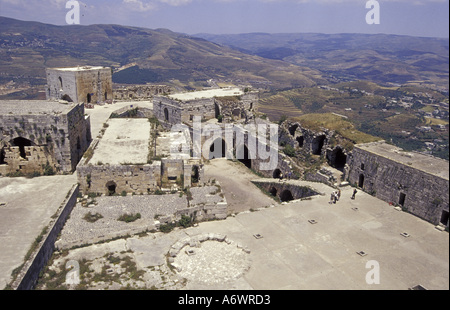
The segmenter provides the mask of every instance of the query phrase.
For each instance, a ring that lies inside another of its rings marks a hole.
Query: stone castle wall
[[[84,153],[88,148],[92,140],[90,124],[90,118],[84,115],[84,105],[80,104],[82,105],[78,105],[67,114],[68,139],[70,144],[70,149],[71,171],[75,171],[77,165],[81,159]]]
[[[280,126],[279,137],[279,141],[281,145],[288,145],[288,144],[306,154],[321,155],[325,156],[334,132],[327,129],[324,129],[320,131],[315,131],[302,127],[300,123],[285,122]]]
[[[84,118],[84,105],[76,105],[66,113],[50,113],[51,111],[44,112],[37,114],[29,114],[25,111],[20,114],[6,114],[0,115],[0,140],[2,144],[0,148],[3,154],[2,163],[0,166],[0,174],[4,175],[20,171],[24,174],[36,172],[43,173],[43,165],[49,165],[54,171],[67,172],[74,171],[79,160],[90,143],[90,124],[89,119]],[[26,139],[30,145],[24,145],[25,157],[21,156],[19,146],[14,145],[12,141],[17,138],[21,138]]]
[[[161,184],[161,166],[160,162],[156,162],[151,165],[79,165],[77,168],[78,181],[80,185],[80,191],[84,194],[90,193],[109,194],[108,186],[115,184],[115,193],[119,194],[123,192],[140,194],[141,193],[146,194],[149,192],[155,192]]]
[[[112,101],[113,97],[112,80],[112,74],[110,68],[101,68],[103,69],[83,71],[76,72],[77,98],[77,102],[94,103],[92,104],[99,103],[110,101]],[[91,96],[88,100],[88,93]]]
[[[58,100],[62,99],[71,102],[78,102],[77,81],[76,75],[70,71],[62,71],[51,69],[46,70],[47,77],[47,81],[46,98],[53,100]]]
[[[258,93],[254,92],[240,96],[234,97],[203,98],[185,101],[178,100],[163,96],[155,96],[153,100],[154,113],[164,127],[168,129],[172,126],[178,124],[192,124],[193,120],[195,116],[200,116],[204,122],[216,118],[221,114],[225,122],[230,122],[242,119],[249,121],[253,119],[253,115],[252,111],[258,100]]]
[[[42,241],[38,243],[35,250],[31,254],[28,260],[23,265],[21,269],[20,269],[16,278],[11,284],[11,288],[15,290],[31,290],[36,284],[43,269],[44,268],[54,252],[55,248],[55,243],[72,211],[76,204],[79,191],[78,189],[78,185],[74,185],[67,195],[65,200],[55,214],[48,226],[48,230],[42,237]]]
[[[181,124],[182,114],[182,109],[180,101],[173,100],[167,97],[163,96],[155,96],[153,100],[153,111],[155,116],[159,121],[164,128],[169,129],[176,124]]]
[[[373,195],[382,200],[395,205],[401,205],[403,209],[436,225],[440,223],[444,211],[449,212],[449,180],[426,172],[388,158],[373,153],[356,146],[353,151],[349,163],[350,169],[348,179],[351,184],[361,187],[365,191]],[[442,223],[448,225],[448,223]]]
[[[216,114],[221,115],[224,123],[230,123],[241,120],[248,122],[253,119],[253,111],[256,106],[259,99],[259,92],[251,92],[240,96],[228,97],[219,97],[215,99],[216,110]]]
[[[119,86],[113,89],[114,96],[114,100],[127,100],[125,101],[134,100],[132,101],[139,100],[151,100],[154,96],[171,93],[173,91],[170,86],[162,85],[128,85],[124,86]]]
[[[216,117],[215,110],[215,103],[213,98],[207,99],[198,99],[185,102],[168,98],[164,96],[155,96],[153,102],[154,115],[157,117],[160,122],[166,129],[170,129],[173,125],[182,124],[191,124],[194,116],[201,116],[203,121],[212,119]]]
[[[113,99],[112,78],[111,68],[101,68],[81,67],[79,68],[66,69],[50,68],[46,69],[47,79],[47,88],[46,93],[47,99],[60,100],[65,100],[71,102],[81,102],[93,104],[111,101]]]

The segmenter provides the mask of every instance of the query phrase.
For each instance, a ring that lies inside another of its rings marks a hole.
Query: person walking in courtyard
[[[333,203],[335,200],[335,192],[334,191],[331,193],[330,200],[329,204],[333,204]]]
[[[355,189],[354,188],[353,194],[351,198],[353,201],[356,197],[356,195],[358,191]]]
[[[339,201],[341,196],[341,191],[339,188],[337,195],[337,201]]]

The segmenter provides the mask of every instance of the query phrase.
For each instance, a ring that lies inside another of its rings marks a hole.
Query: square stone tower
[[[69,68],[50,68],[46,69],[47,79],[47,86],[46,93],[47,99],[60,100],[65,100],[69,102],[92,104],[103,103],[113,100],[112,75],[111,68],[105,67],[81,66]]]

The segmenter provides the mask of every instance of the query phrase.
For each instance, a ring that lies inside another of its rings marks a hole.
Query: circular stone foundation
[[[184,246],[180,247],[177,255],[171,255],[171,264],[176,270],[178,275],[189,281],[210,285],[214,284],[218,284],[237,279],[244,275],[250,268],[250,251],[242,246],[226,238],[211,238],[211,235],[204,235],[203,240],[197,236],[183,242]]]

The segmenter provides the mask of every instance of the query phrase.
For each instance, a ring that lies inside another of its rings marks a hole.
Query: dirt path
[[[205,165],[205,176],[206,180],[213,179],[219,181],[228,203],[228,209],[229,213],[237,213],[254,209],[267,207],[273,204],[275,205],[278,203],[260,191],[251,181],[259,178],[241,163],[231,161],[224,159],[214,159]]]

